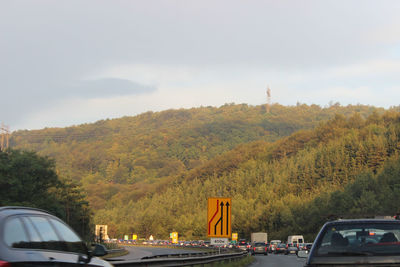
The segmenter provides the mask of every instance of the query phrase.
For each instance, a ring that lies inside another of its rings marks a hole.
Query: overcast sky
[[[258,105],[266,102],[266,87],[271,86],[272,102],[294,106],[297,102],[325,106],[332,102],[338,102],[343,105],[358,103],[382,107],[399,106],[400,95],[400,1],[302,0],[239,1],[233,0],[145,0],[84,0],[47,1],[37,0],[0,0],[0,122],[10,126],[12,131],[20,129],[40,129],[46,127],[63,127],[93,122],[102,119],[136,115],[148,111],[209,106],[220,106],[227,103]]]

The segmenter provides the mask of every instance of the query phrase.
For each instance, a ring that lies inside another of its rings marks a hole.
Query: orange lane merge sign
[[[220,237],[231,238],[231,198],[208,198],[208,211],[207,215],[208,221],[207,219],[208,225],[208,237]]]

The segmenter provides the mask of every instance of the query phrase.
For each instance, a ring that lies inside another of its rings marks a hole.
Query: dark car
[[[305,266],[309,267],[322,266],[400,266],[400,221],[396,220],[360,219],[356,220],[339,220],[326,223],[321,229],[314,242],[309,254],[304,251],[299,251],[299,256],[308,258]]]
[[[275,251],[276,247],[279,243],[282,243],[281,240],[271,240],[271,241],[268,247],[268,252],[274,253],[273,252]]]
[[[268,247],[266,243],[261,242],[257,242],[252,244],[252,249],[251,253],[254,255],[255,254],[261,254],[268,255]]]
[[[243,240],[242,240],[238,242],[237,247],[239,249],[244,250],[250,252],[251,246],[249,243]]]
[[[285,255],[292,254],[297,254],[298,250],[299,250],[297,245],[299,245],[294,243],[290,243],[286,245]]]
[[[280,243],[276,245],[274,253],[277,254],[281,253],[285,253],[286,249],[286,244],[284,243]]]
[[[0,207],[0,266],[100,266],[106,267],[113,266],[105,261],[92,256],[102,256],[108,253],[102,245],[96,245],[94,252],[90,252],[85,244],[80,238],[71,228],[58,218],[42,210],[24,207]]]

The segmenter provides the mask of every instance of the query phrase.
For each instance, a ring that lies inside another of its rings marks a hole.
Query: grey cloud
[[[124,95],[133,95],[149,93],[153,92],[157,89],[155,87],[143,85],[127,80],[123,79],[111,78],[102,78],[104,79],[90,80],[84,80],[74,84],[68,89],[65,93],[71,96],[83,98],[97,98]]]
[[[0,116],[7,119],[5,123],[13,125],[18,123],[31,112],[37,112],[56,105],[61,102],[71,99],[80,99],[103,98],[126,95],[132,95],[147,94],[156,91],[156,87],[144,85],[124,79],[108,78],[93,80],[85,80],[72,82],[58,83],[54,80],[50,80],[46,83],[39,81],[22,79],[18,82],[8,84],[7,90],[2,91],[3,100],[0,106]]]
[[[262,1],[225,0],[217,1],[182,1],[168,0],[146,1],[73,0],[65,1],[43,0],[28,1],[18,0],[0,1],[0,90],[2,102],[0,106],[0,119],[10,124],[29,113],[46,107],[68,97],[88,98],[153,92],[155,88],[125,80],[111,79],[82,81],[83,78],[112,66],[121,64],[156,65],[166,66],[175,65],[211,69],[218,65],[226,68],[229,72],[237,66],[264,69],[271,71],[288,72],[295,70],[308,71],[373,59],[377,57],[384,58],[391,52],[386,45],[367,41],[373,32],[400,25],[398,13],[400,1],[388,0],[383,3],[373,0],[328,0],[324,1],[316,0],[302,1],[288,0],[274,1],[270,0]]]

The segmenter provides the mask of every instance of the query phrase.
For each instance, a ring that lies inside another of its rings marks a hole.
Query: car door
[[[13,216],[7,219],[4,226],[3,239],[6,244],[10,249],[9,252],[10,262],[18,263],[18,266],[52,266],[56,267],[78,266],[83,264],[87,258],[87,253],[85,246],[77,235],[59,221],[54,219],[49,216],[33,215]]]

